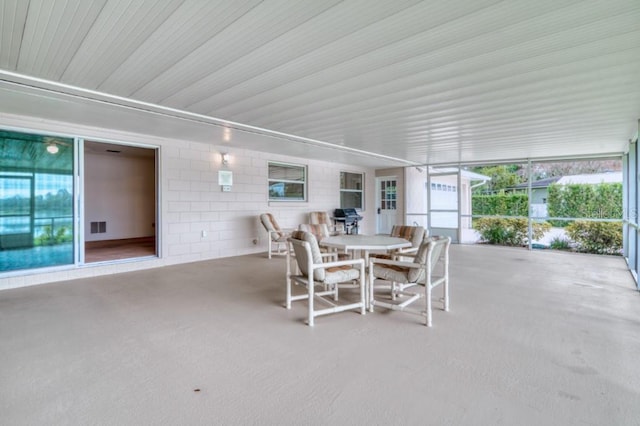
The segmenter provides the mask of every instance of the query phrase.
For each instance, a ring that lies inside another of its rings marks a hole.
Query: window
[[[0,272],[73,264],[74,258],[73,182],[74,156],[74,141],[70,138],[6,131],[0,131]]]
[[[306,201],[306,181],[307,173],[306,166],[281,163],[276,163],[268,162],[268,170],[269,201]]]
[[[360,173],[340,172],[340,208],[354,208],[360,210],[364,210],[363,197],[364,191],[363,186],[364,178],[364,174]]]

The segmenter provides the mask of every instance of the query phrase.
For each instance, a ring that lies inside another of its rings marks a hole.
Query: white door
[[[376,180],[376,204],[377,208],[376,215],[376,233],[381,234],[389,234],[393,225],[400,224],[398,216],[397,201],[397,181],[396,177],[378,177]]]

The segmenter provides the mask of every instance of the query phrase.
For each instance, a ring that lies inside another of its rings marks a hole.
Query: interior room
[[[640,114],[640,3],[634,0],[580,2],[452,1],[191,2],[181,0],[122,2],[111,0],[31,2],[4,0],[0,13],[0,411],[6,424],[636,424],[640,414],[640,351],[638,133]],[[473,223],[472,191],[492,181],[475,166],[519,164],[528,178],[520,194],[533,200],[532,176],[536,165],[571,160],[611,160],[621,164],[620,217],[609,218],[621,233],[621,248],[609,256],[534,248],[535,210],[528,203],[522,216],[529,231],[526,245],[468,244]],[[333,227],[346,210],[350,235],[332,235],[334,245],[299,226]],[[405,291],[417,293],[417,316],[377,303],[380,298],[396,302]],[[394,234],[418,227],[427,235],[416,245]],[[314,306],[314,279],[329,308]],[[320,213],[328,223],[313,223],[311,213]],[[319,275],[300,267],[303,256]],[[269,231],[262,218],[268,216],[278,227]],[[298,298],[288,307],[288,286]],[[344,241],[363,241],[354,250]]]
[[[123,259],[130,259],[156,255],[156,235],[155,228],[157,211],[156,164],[156,150],[148,148],[84,141],[84,206],[85,212],[84,263],[102,262]]]

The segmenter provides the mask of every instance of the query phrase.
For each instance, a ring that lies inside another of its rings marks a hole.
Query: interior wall
[[[153,157],[127,157],[116,154],[100,154],[85,152],[84,196],[85,220],[85,241],[96,241],[144,237],[155,236],[155,161]],[[91,233],[90,222],[106,222],[106,233]]]
[[[70,279],[129,271],[208,259],[265,252],[267,248],[266,234],[259,221],[259,214],[266,212],[273,213],[282,228],[291,228],[307,222],[309,212],[319,210],[330,212],[339,207],[340,171],[361,172],[365,174],[365,207],[360,232],[375,233],[375,169],[249,150],[234,149],[224,145],[222,140],[209,143],[198,143],[125,132],[3,113],[0,117],[0,126],[28,131],[64,134],[92,140],[138,144],[159,149],[159,210],[158,237],[160,242],[158,258],[78,268],[73,267],[56,270],[34,270],[23,273],[0,277],[0,289],[12,288]],[[307,165],[308,169],[308,202],[268,202],[267,177],[269,160]],[[228,170],[233,172],[233,184],[230,192],[223,192],[218,184],[218,170]],[[230,153],[229,165],[221,165],[221,152]],[[239,131],[233,138],[243,138]]]

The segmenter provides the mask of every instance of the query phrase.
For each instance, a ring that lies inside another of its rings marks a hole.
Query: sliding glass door
[[[70,138],[10,131],[0,131],[0,272],[74,264],[74,222],[73,217],[74,183],[74,140]]]

